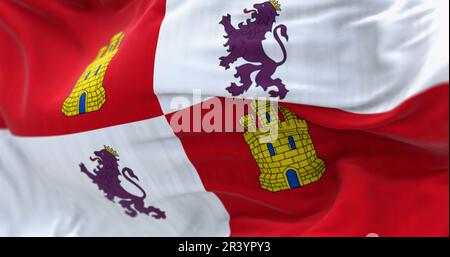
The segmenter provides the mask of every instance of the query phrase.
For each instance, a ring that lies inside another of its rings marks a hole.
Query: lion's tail
[[[284,64],[287,59],[287,54],[286,49],[277,32],[278,29],[281,29],[281,36],[284,37],[288,42],[287,28],[286,26],[281,24],[274,28],[274,36],[276,40],[280,46],[282,50],[283,54],[283,60],[277,63],[278,66]]]
[[[144,195],[139,198],[144,199],[146,196],[146,192],[135,182],[130,178],[131,177],[135,179],[139,180],[137,176],[134,174],[133,170],[130,169],[126,167],[122,169],[122,174],[126,179],[140,190],[143,194]],[[129,174],[130,177],[128,177]]]

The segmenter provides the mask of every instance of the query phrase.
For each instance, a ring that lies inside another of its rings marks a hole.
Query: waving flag
[[[449,236],[449,194],[448,1],[289,1],[194,0],[90,1],[24,1],[0,1],[0,235],[97,236],[400,236]]]

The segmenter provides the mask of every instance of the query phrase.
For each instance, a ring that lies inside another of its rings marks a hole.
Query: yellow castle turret
[[[115,34],[108,45],[103,47],[99,50],[98,54],[94,61],[90,63],[76,83],[74,88],[68,98],[64,102],[62,109],[62,112],[67,116],[72,116],[99,110],[102,107],[106,100],[105,90],[103,86],[103,80],[108,66],[112,59],[118,51],[119,46],[124,36],[122,32]]]
[[[251,152],[259,167],[261,173],[259,177],[261,188],[274,192],[288,189],[292,189],[306,185],[320,179],[325,170],[325,166],[323,161],[317,157],[311,138],[308,132],[308,127],[306,121],[298,118],[297,115],[286,108],[280,107],[279,109],[284,117],[284,121],[280,121],[276,107],[268,101],[255,101],[251,103],[251,108],[255,111],[256,119],[251,115],[242,116],[240,122],[246,130],[244,134],[244,138],[250,148]]]

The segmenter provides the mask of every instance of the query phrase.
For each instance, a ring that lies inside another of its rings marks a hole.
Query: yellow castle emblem
[[[122,32],[115,34],[108,45],[101,48],[95,60],[90,63],[76,83],[74,88],[67,99],[65,99],[62,109],[62,112],[67,116],[72,116],[82,114],[99,110],[102,107],[106,100],[105,90],[103,86],[103,80],[108,66],[112,59],[116,54],[118,52],[119,46],[124,36]]]
[[[284,121],[280,121],[276,107],[268,101],[255,101],[251,102],[251,108],[255,111],[259,127],[257,127],[255,119],[252,115],[241,116],[240,123],[245,128],[244,139],[249,146],[252,154],[258,165],[261,173],[259,177],[261,188],[274,192],[284,190],[297,188],[311,183],[320,179],[325,170],[325,166],[323,161],[317,157],[311,138],[308,132],[308,127],[306,121],[298,118],[297,115],[286,108],[280,106],[279,109],[284,118]],[[267,138],[266,142],[262,142],[261,138]]]

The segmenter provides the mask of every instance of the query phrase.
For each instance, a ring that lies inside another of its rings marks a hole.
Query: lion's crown
[[[269,1],[277,11],[281,11],[281,6],[278,2],[277,0],[269,0]]]
[[[119,157],[118,153],[114,149],[110,147],[105,145],[104,148],[104,149],[114,156],[117,157]]]

